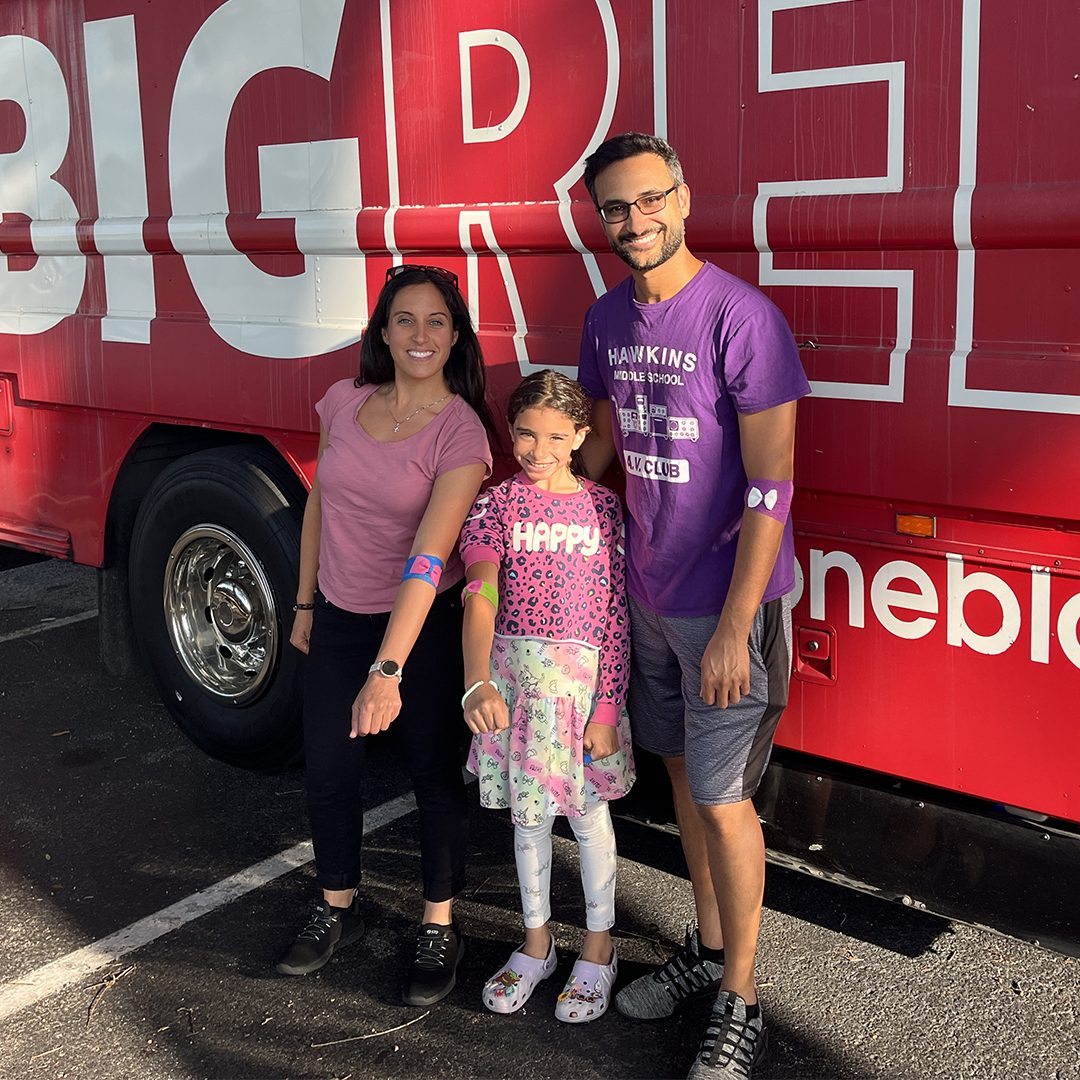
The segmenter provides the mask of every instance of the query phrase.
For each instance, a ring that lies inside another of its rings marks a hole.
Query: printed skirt
[[[576,642],[495,635],[492,653],[492,676],[508,705],[511,724],[509,730],[473,736],[467,768],[478,777],[481,805],[495,809],[510,809],[514,824],[537,825],[553,815],[583,816],[589,803],[620,798],[631,789],[635,776],[629,721],[625,708],[621,710],[617,726],[619,751],[599,762],[584,765],[582,740],[593,706],[598,670],[599,650]]]

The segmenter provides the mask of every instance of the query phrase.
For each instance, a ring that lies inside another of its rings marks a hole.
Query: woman
[[[291,643],[308,655],[304,711],[308,806],[322,903],[276,967],[283,974],[306,974],[326,964],[335,949],[357,939],[363,931],[357,899],[363,817],[360,797],[368,737],[390,729],[411,775],[419,809],[424,906],[413,965],[402,995],[406,1004],[431,1005],[453,989],[463,944],[452,914],[453,897],[463,888],[468,809],[458,752],[460,687],[462,683],[460,582],[464,573],[454,547],[464,519],[491,465],[482,353],[455,275],[438,267],[392,266],[361,343],[361,375],[333,384],[316,407],[320,420],[319,460],[303,523],[298,595]]]

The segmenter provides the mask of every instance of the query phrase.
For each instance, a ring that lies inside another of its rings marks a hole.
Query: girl
[[[406,1004],[430,1006],[452,990],[463,945],[452,915],[452,901],[464,884],[468,804],[459,763],[455,715],[462,670],[456,641],[461,619],[458,584],[464,571],[453,550],[461,525],[492,463],[486,433],[485,377],[479,343],[454,274],[436,266],[391,266],[361,343],[361,374],[333,384],[316,407],[321,423],[317,474],[305,509],[293,645],[308,655],[303,718],[308,805],[321,903],[276,967],[284,975],[314,972],[363,931],[356,888],[361,877],[362,786],[367,744],[378,732],[390,730],[411,775],[419,810],[424,907],[413,960],[402,993]]]
[[[514,456],[522,472],[478,497],[462,533],[461,550],[467,573],[464,645],[466,690],[462,702],[466,722],[474,734],[468,768],[478,776],[482,806],[511,809],[526,941],[483,987],[484,1005],[498,1013],[516,1012],[557,965],[554,942],[548,926],[553,816],[566,815],[578,841],[588,926],[580,956],[556,1005],[556,1018],[573,1024],[596,1019],[606,1011],[617,964],[610,931],[614,921],[616,850],[607,801],[625,795],[634,779],[628,720],[623,705],[628,675],[628,632],[620,501],[614,493],[581,477],[578,451],[588,432],[591,402],[578,383],[547,369],[527,377],[510,398],[508,413]]]

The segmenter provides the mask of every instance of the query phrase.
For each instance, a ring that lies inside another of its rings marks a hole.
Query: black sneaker
[[[456,924],[446,925],[427,923],[420,926],[408,985],[403,990],[402,998],[405,1004],[416,1006],[429,1006],[447,996],[456,984],[456,971],[464,952],[464,941]]]
[[[359,913],[359,899],[355,894],[348,908],[333,908],[324,900],[318,904],[312,918],[301,931],[276,966],[277,972],[288,975],[303,975],[316,971],[325,965],[336,950],[357,940],[364,933],[364,925]]]
[[[635,1020],[659,1020],[668,1018],[678,1011],[694,1002],[714,997],[719,989],[724,969],[723,964],[703,959],[700,955],[700,938],[698,929],[687,930],[685,944],[658,969],[634,980],[621,989],[615,998],[616,1009],[624,1017]]]
[[[731,991],[722,991],[718,996],[697,1056],[689,1074],[688,1080],[752,1080],[754,1067],[763,1059],[767,1045],[767,1034],[759,1008],[753,1018],[747,1019],[747,1005],[742,997]]]

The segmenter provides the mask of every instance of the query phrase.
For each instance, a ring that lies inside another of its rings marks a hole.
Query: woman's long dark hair
[[[387,328],[394,296],[402,289],[414,285],[430,284],[437,288],[446,303],[457,337],[443,371],[444,378],[450,391],[462,397],[479,416],[495,448],[500,444],[500,433],[496,430],[487,401],[486,377],[481,347],[467,307],[459,290],[447,279],[426,269],[418,268],[403,271],[392,278],[382,288],[361,341],[360,371],[353,382],[357,387],[368,384],[384,384],[395,380],[394,360],[381,332]]]
[[[565,415],[573,424],[576,432],[591,425],[592,401],[580,383],[563,374],[550,369],[544,369],[525,377],[511,395],[507,408],[507,419],[511,429],[522,412],[531,408],[549,408]],[[573,474],[578,477],[587,476],[580,449],[571,452],[570,467]]]

